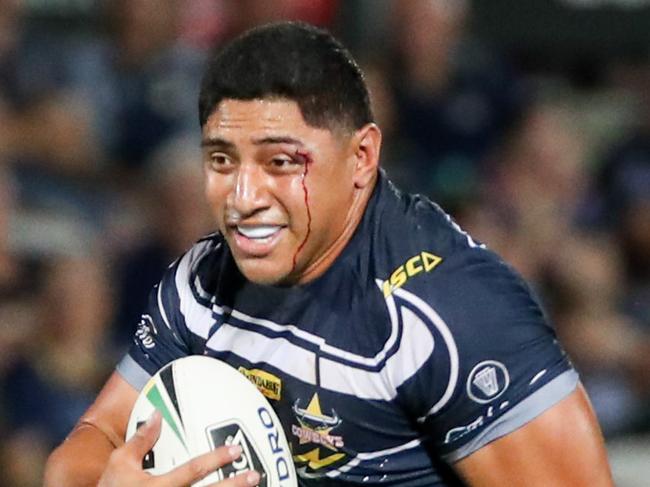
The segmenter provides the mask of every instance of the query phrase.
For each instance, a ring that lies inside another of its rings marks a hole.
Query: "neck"
[[[367,206],[377,182],[378,175],[375,175],[371,183],[364,187],[359,189],[355,195],[349,211],[342,231],[337,238],[327,250],[303,272],[296,282],[298,284],[304,284],[321,276],[331,266],[347,245],[361,221],[366,210]]]

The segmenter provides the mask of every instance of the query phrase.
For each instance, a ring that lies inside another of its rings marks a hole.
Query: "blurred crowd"
[[[40,486],[41,468],[50,449],[65,437],[127,348],[149,292],[167,265],[214,226],[203,202],[197,99],[202,64],[212,49],[251,26],[278,19],[298,19],[330,28],[349,45],[366,73],[377,120],[384,133],[383,166],[390,178],[405,190],[426,194],[446,208],[465,229],[499,253],[532,284],[582,377],[608,439],[650,433],[650,52],[600,64],[594,82],[577,83],[566,69],[532,69],[505,50],[498,49],[475,33],[472,2],[461,0],[133,0],[58,2],[60,10],[43,8],[48,2],[0,0],[0,438],[0,486]]]

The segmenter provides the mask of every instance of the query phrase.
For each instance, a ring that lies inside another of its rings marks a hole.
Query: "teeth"
[[[280,228],[280,226],[274,225],[262,225],[258,226],[237,226],[237,230],[243,235],[248,238],[253,239],[263,239],[271,236],[277,232]]]

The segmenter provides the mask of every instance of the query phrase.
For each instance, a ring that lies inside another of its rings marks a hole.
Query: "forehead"
[[[220,103],[207,120],[203,130],[204,134],[208,136],[218,133],[240,131],[250,132],[271,131],[306,131],[313,128],[308,126],[305,122],[298,104],[294,101],[285,99],[265,99],[243,100],[225,99]]]

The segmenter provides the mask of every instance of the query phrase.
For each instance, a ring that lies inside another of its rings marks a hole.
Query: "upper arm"
[[[487,445],[458,462],[454,466],[472,487],[522,486],[533,487],[539,486],[574,487],[609,487],[613,485],[603,441],[598,425],[583,388],[579,386],[573,393],[521,428]]]
[[[449,463],[455,463],[498,439],[523,427],[570,395],[576,388],[578,376],[558,342],[541,309],[523,281],[484,250],[478,249],[463,256],[451,256],[441,263],[438,270],[432,272],[428,289],[423,280],[420,294],[427,298],[430,314],[437,313],[436,326],[440,331],[439,337],[433,329],[435,345],[430,356],[411,381],[400,388],[406,403],[417,414],[422,428],[439,456]]]
[[[434,334],[435,346],[427,361],[410,380],[401,387],[404,401],[417,416],[434,454],[450,464],[474,487],[519,486],[597,487],[613,485],[600,432],[595,418],[569,359],[562,349],[537,300],[524,281],[491,252],[474,245],[459,245],[459,249],[442,256],[442,261],[434,270],[420,279],[413,279],[394,293],[396,299],[410,292],[423,297],[420,308],[427,307],[439,336]]]

